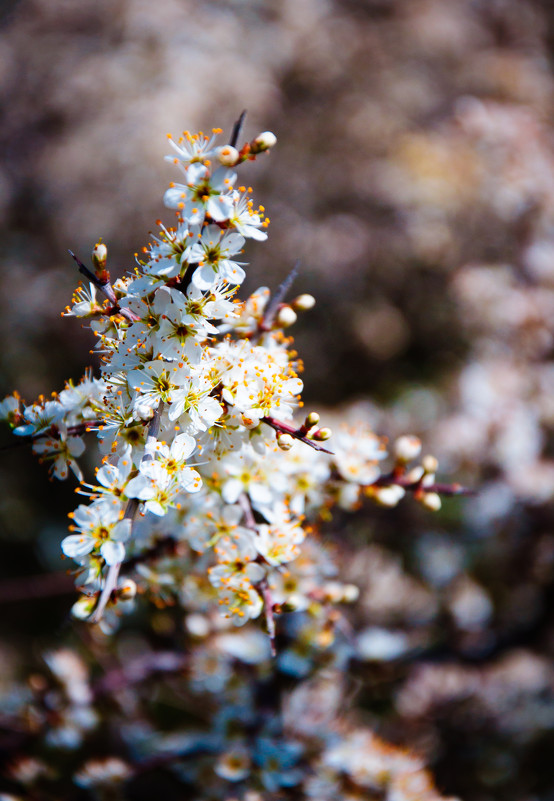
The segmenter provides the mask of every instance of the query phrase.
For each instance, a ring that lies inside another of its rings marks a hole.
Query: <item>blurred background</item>
[[[276,287],[299,258],[302,266],[296,289],[315,295],[318,305],[295,326],[298,349],[305,362],[305,404],[335,417],[367,419],[379,434],[417,433],[440,462],[440,476],[478,488],[476,498],[447,500],[437,516],[406,502],[394,512],[366,510],[331,525],[344,544],[341,571],[363,589],[354,625],[400,630],[409,638],[412,657],[400,659],[368,638],[368,659],[356,675],[358,715],[386,738],[416,748],[430,762],[442,791],[471,799],[551,799],[554,795],[554,510],[554,138],[554,6],[543,0],[161,0],[4,0],[0,20],[0,251],[0,390],[18,390],[26,400],[61,389],[66,378],[78,379],[90,361],[91,335],[74,319],[59,318],[78,279],[67,248],[85,260],[100,235],[109,246],[112,277],[128,269],[158,217],[169,220],[160,200],[174,172],[164,161],[167,135],[221,126],[228,133],[242,108],[248,110],[243,139],[269,129],[279,140],[271,155],[247,166],[245,175],[272,221],[267,244],[249,243],[246,258],[251,264],[243,294],[261,285]],[[26,448],[3,450],[0,462],[0,616],[2,683],[23,670],[65,625],[72,594],[49,597],[48,584],[17,584],[13,578],[60,571],[59,546],[74,499],[72,486],[52,484]],[[25,600],[35,585],[44,602]]]

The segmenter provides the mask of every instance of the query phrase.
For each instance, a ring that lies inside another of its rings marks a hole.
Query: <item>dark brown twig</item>
[[[229,142],[229,145],[235,148],[247,113],[247,111],[245,108],[241,113],[238,119],[234,123]]]

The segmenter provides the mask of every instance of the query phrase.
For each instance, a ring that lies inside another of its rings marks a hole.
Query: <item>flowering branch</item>
[[[274,429],[278,433],[287,435],[308,445],[315,450],[330,454],[334,453],[328,450],[312,439],[307,436],[307,430],[303,427],[295,427],[284,422],[278,420],[273,417],[266,416],[261,419],[262,422]]]
[[[217,146],[218,129],[212,137],[185,132],[179,142],[169,141],[175,153],[170,159],[184,175],[184,183],[172,183],[164,196],[165,206],[177,212],[177,227],[161,227],[135,268],[112,286],[106,266],[108,249],[99,241],[92,253],[93,272],[71,254],[93,288],[76,292],[67,314],[91,320],[104,361],[100,379],[88,372],[79,384],[68,383],[60,394],[23,408],[18,395],[5,399],[0,409],[18,436],[32,439],[34,452],[52,463],[52,475],[65,480],[72,471],[82,483],[78,491],[91,499],[72,512],[71,534],[62,541],[62,553],[75,560],[84,594],[74,606],[74,614],[109,629],[117,623],[113,612],[133,604],[135,581],[120,579],[121,567],[135,567],[140,590],[155,588],[158,596],[173,597],[191,573],[202,597],[215,594],[220,611],[237,626],[263,615],[274,651],[275,611],[286,607],[291,595],[282,586],[282,573],[292,570],[321,508],[356,508],[364,493],[387,505],[395,505],[407,490],[430,508],[439,508],[439,494],[468,494],[461,486],[436,483],[434,463],[406,470],[416,450],[412,439],[395,453],[396,464],[391,474],[382,473],[378,465],[386,455],[385,443],[368,428],[338,431],[330,451],[322,444],[332,436],[314,411],[298,426],[292,420],[303,390],[291,337],[282,333],[296,321],[296,311],[311,309],[315,300],[303,294],[287,304],[284,300],[299,270],[298,262],[270,300],[269,290],[260,289],[242,304],[234,297],[246,274],[238,258],[247,239],[265,241],[268,222],[262,206],[256,209],[244,186],[235,187],[238,166],[269,150],[276,142],[274,134],[265,131],[236,150],[245,115],[244,111],[235,123],[229,144]],[[87,447],[82,435],[95,428],[102,462],[94,484],[84,483],[77,459]],[[326,580],[314,563],[314,585],[305,591],[308,604]],[[103,292],[111,306],[99,306],[94,290]],[[147,562],[163,556],[159,572]],[[297,440],[310,448],[292,448]]]

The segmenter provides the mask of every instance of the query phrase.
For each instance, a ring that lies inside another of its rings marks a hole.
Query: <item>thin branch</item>
[[[260,591],[261,591],[264,603],[264,613],[270,641],[271,654],[274,658],[276,656],[275,635],[276,631],[275,624],[275,620],[273,606],[273,600],[270,588],[266,577],[259,582]]]
[[[235,147],[237,143],[247,112],[245,108],[241,113],[238,119],[234,123],[229,143],[230,146]]]
[[[247,527],[253,531],[257,532],[257,525],[253,513],[249,498],[246,493],[241,493],[238,499],[238,502],[242,509],[246,520]]]
[[[295,264],[283,282],[279,286],[273,296],[259,324],[259,331],[266,332],[271,330],[280,307],[298,274],[300,269],[301,260],[297,260]]]
[[[395,473],[389,473],[380,477],[367,487],[381,487],[394,485],[399,486],[407,491],[428,493],[433,492],[440,495],[451,496],[473,496],[477,494],[474,489],[467,488],[458,483],[449,484],[443,483],[435,483],[428,485],[424,485],[421,479],[415,482]]]
[[[306,444],[316,450],[333,455],[333,452],[325,448],[317,442],[307,437],[303,428],[295,428],[287,424],[272,417],[267,416],[260,419],[264,423],[272,427],[276,432],[285,433]]]
[[[108,299],[112,305],[111,312],[120,314],[131,322],[135,322],[142,319],[129,309],[120,306],[112,286],[109,281],[101,281],[92,271],[87,268],[73,252],[69,250],[70,254],[77,264],[79,268],[79,272],[82,274],[102,292]]]
[[[16,440],[0,447],[0,451],[12,449],[19,446],[31,444],[36,440],[48,437],[56,439],[60,439],[60,432],[55,424],[46,430],[37,433],[19,437],[20,436],[16,435]],[[66,432],[68,436],[79,436],[89,432],[101,425],[101,421],[97,420],[93,420],[84,422],[68,427]]]
[[[112,593],[116,588],[122,562],[118,562],[109,566],[108,572],[105,581],[98,603],[94,611],[90,617],[90,622],[95,623],[100,622],[104,611],[111,597]],[[159,432],[161,418],[164,408],[164,402],[161,401],[150,422],[148,428],[147,442],[157,439],[157,435]],[[132,532],[132,524],[138,508],[139,503],[137,499],[132,498],[128,502],[123,519],[131,519],[131,534]],[[152,453],[148,453],[143,457],[143,461],[149,461],[154,458]]]

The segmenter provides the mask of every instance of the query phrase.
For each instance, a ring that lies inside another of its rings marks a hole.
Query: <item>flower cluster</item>
[[[79,491],[90,500],[71,513],[71,532],[62,542],[62,552],[78,564],[77,582],[82,594],[73,609],[75,616],[113,627],[115,609],[129,606],[138,585],[160,602],[178,596],[188,610],[214,603],[238,626],[265,613],[265,626],[274,638],[274,614],[285,609],[307,609],[314,602],[346,600],[338,584],[327,599],[325,570],[306,537],[334,505],[354,510],[366,495],[387,506],[394,506],[408,490],[427,507],[437,509],[441,502],[435,482],[436,459],[426,456],[418,466],[407,468],[420,455],[421,443],[415,437],[401,437],[394,446],[395,466],[389,474],[381,471],[386,442],[366,427],[339,429],[331,451],[322,446],[332,431],[319,425],[319,414],[309,413],[300,426],[292,421],[303,387],[299,374],[302,368],[286,330],[299,312],[314,305],[310,295],[301,295],[289,304],[263,286],[243,303],[235,295],[245,276],[241,254],[246,239],[266,240],[268,222],[262,206],[256,209],[246,186],[237,185],[237,166],[271,148],[276,138],[267,131],[237,150],[233,145],[219,146],[216,131],[210,136],[185,134],[177,143],[170,139],[175,155],[170,157],[184,176],[166,191],[163,202],[177,214],[174,227],[162,226],[138,258],[134,271],[110,283],[106,246],[100,241],[91,254],[94,272],[77,260],[90,285],[78,288],[65,314],[90,321],[102,362],[100,378],[89,373],[77,384],[69,383],[60,394],[24,407],[16,394],[4,400],[1,411],[19,436],[32,439],[34,451],[50,463],[53,476],[64,480],[71,471],[82,481]],[[103,460],[93,483],[85,483],[76,460],[85,450],[85,433],[95,430]],[[126,561],[133,569],[133,579],[119,575]]]
[[[240,788],[244,800],[301,790],[306,798],[362,798],[369,792],[392,798],[440,798],[418,757],[388,745],[341,716],[341,674],[351,662],[401,658],[411,647],[408,637],[376,628],[354,635],[336,605],[357,600],[358,586],[340,581],[331,549],[316,535],[333,508],[354,511],[367,497],[384,506],[395,506],[407,492],[428,509],[439,509],[442,495],[463,493],[461,486],[436,484],[437,459],[421,455],[421,442],[414,436],[400,436],[391,447],[392,467],[383,469],[388,444],[365,424],[339,425],[334,438],[314,411],[295,423],[293,413],[301,406],[302,366],[286,330],[315,300],[307,294],[285,303],[290,279],[273,295],[263,286],[243,302],[235,296],[245,276],[241,254],[246,239],[265,240],[268,220],[237,180],[235,167],[269,149],[276,139],[267,131],[238,150],[232,145],[217,146],[217,131],[212,137],[186,135],[174,147],[174,161],[185,177],[165,192],[165,204],[176,212],[175,227],[161,225],[130,273],[110,283],[106,246],[99,241],[92,252],[93,271],[76,259],[90,286],[80,286],[65,314],[90,321],[102,365],[100,377],[86,376],[57,394],[26,407],[16,393],[2,401],[0,414],[49,463],[53,477],[65,480],[71,471],[79,480],[78,492],[88,500],[70,513],[70,533],[61,543],[63,554],[75,562],[80,597],[73,607],[74,615],[112,631],[120,613],[132,607],[137,589],[149,594],[158,608],[178,602],[184,611],[185,641],[178,652],[152,652],[90,685],[87,670],[74,650],[58,649],[45,657],[51,676],[41,677],[13,703],[19,715],[31,719],[50,747],[75,751],[99,724],[96,701],[155,673],[186,673],[187,693],[199,715],[198,697],[210,699],[203,730],[163,733],[155,726],[117,724],[128,756],[90,759],[77,765],[72,781],[103,797],[154,766],[167,764],[185,784],[199,786],[212,798],[226,798],[229,786]],[[25,787],[56,780],[39,759],[27,758],[11,765],[11,778]],[[94,431],[102,461],[92,482],[85,482],[77,461]],[[285,695],[279,677],[310,682]],[[268,680],[275,684],[269,709],[259,699]],[[269,638],[255,626],[239,628],[261,616]],[[337,692],[327,686],[330,673],[336,677]],[[276,615],[290,612],[276,631]]]

